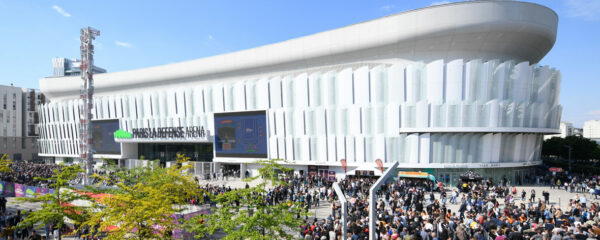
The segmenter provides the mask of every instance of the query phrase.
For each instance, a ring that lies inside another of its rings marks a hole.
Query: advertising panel
[[[268,158],[268,152],[266,116],[266,111],[248,111],[244,112],[214,113],[215,142],[215,156],[219,157],[263,158]]]
[[[49,190],[51,189],[46,188],[36,187],[35,192],[39,195],[45,195],[49,193],[50,192]]]
[[[25,197],[30,198],[34,198],[35,196],[36,191],[36,187],[30,186],[25,186]]]
[[[92,121],[92,127],[93,147],[97,154],[121,154],[121,146],[119,142],[115,142],[114,134],[119,128],[119,119],[113,119],[111,120],[98,120]]]
[[[3,195],[5,196],[14,197],[15,195],[15,188],[14,183],[10,182],[2,182],[3,188]]]
[[[25,197],[25,189],[26,189],[25,185],[19,184],[14,184],[15,196],[16,197]]]

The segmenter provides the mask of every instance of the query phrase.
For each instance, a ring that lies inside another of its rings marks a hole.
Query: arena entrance
[[[221,163],[220,169],[218,171],[220,176],[227,177],[227,178],[232,177],[239,178],[240,176],[241,168],[241,164],[235,164]]]
[[[161,163],[176,161],[177,154],[183,154],[187,157],[190,157],[190,161],[205,162],[213,162],[213,143],[138,143],[138,158],[149,160],[159,159]]]

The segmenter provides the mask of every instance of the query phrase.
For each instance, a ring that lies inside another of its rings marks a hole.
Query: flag
[[[347,170],[347,163],[345,159],[341,159],[340,161],[344,171],[345,173]]]
[[[383,173],[383,164],[381,159],[378,159],[375,161],[380,171]]]

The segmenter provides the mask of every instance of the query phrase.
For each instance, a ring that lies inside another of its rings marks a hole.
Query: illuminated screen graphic
[[[267,138],[266,111],[249,111],[247,112],[215,113],[214,116],[215,138],[215,157],[233,157],[256,158],[268,158]]]
[[[120,143],[115,142],[114,135],[115,131],[119,130],[119,122],[118,118],[113,120],[100,120],[92,121],[92,127],[93,147],[97,155],[98,154],[121,154],[121,147]]]

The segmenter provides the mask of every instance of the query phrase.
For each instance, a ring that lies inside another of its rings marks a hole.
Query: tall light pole
[[[346,240],[347,238],[347,200],[343,192],[339,186],[338,183],[333,183],[333,188],[340,201],[341,205],[341,220],[342,236],[342,240]]]
[[[572,174],[572,164],[571,157],[572,147],[569,145],[568,145],[564,146],[564,147],[569,149],[568,156],[568,162],[569,170],[569,174]]]
[[[81,42],[80,50],[81,52],[81,62],[80,69],[82,81],[80,91],[80,97],[79,112],[80,116],[79,131],[79,143],[80,157],[86,164],[86,169],[84,183],[86,185],[91,184],[91,179],[90,178],[93,173],[93,153],[94,155],[92,132],[91,124],[93,103],[93,94],[94,90],[93,77],[93,60],[94,48],[92,41],[95,37],[101,35],[99,31],[90,27],[82,28],[80,32],[81,34],[80,38]]]
[[[369,211],[369,240],[376,240],[377,235],[375,230],[376,226],[377,215],[376,210],[377,199],[375,195],[380,186],[384,184],[387,179],[391,176],[396,173],[397,167],[399,163],[395,161],[392,166],[384,172],[382,176],[375,182],[369,190],[369,197],[368,195],[369,203],[368,207]]]

